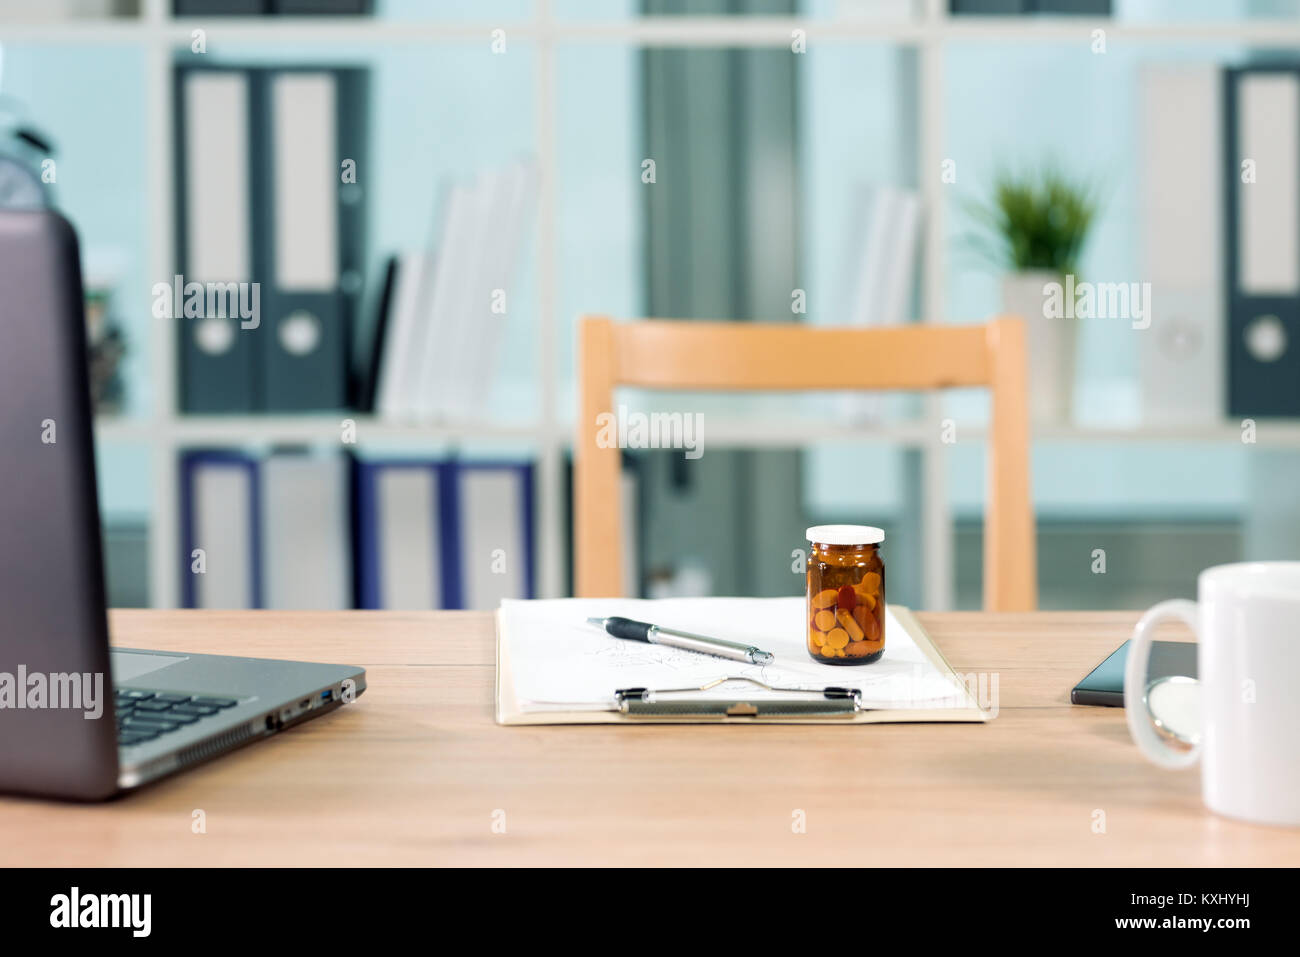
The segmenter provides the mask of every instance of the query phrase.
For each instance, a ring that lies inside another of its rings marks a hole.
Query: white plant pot
[[[1002,284],[1003,313],[1022,317],[1026,325],[1029,400],[1031,421],[1040,424],[1054,424],[1067,422],[1071,419],[1074,389],[1076,353],[1076,319],[1045,316],[1047,297],[1043,287],[1050,283],[1062,283],[1061,277],[1049,271],[1028,271],[1005,275]]]

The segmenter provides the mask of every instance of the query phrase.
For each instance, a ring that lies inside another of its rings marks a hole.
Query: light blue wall
[[[951,264],[945,290],[950,318],[973,322],[996,312],[1001,303],[998,271],[970,255],[969,237],[973,224],[962,202],[988,197],[988,185],[1000,166],[1023,170],[1052,160],[1073,175],[1099,183],[1102,205],[1079,268],[1085,279],[1096,281],[1143,281],[1138,245],[1140,157],[1137,106],[1140,65],[1165,60],[1232,63],[1239,54],[1229,49],[1140,48],[1111,38],[1104,53],[1093,53],[1088,32],[1081,30],[1079,42],[1067,46],[955,44],[946,58],[945,99],[949,121],[943,153],[957,162],[957,183],[948,191],[946,238]],[[1245,501],[1245,460],[1214,445],[1145,447],[1135,443],[1040,444],[1034,459],[1035,494],[1043,510],[1066,514],[1119,513],[1148,507],[1189,514],[1225,514],[1241,509]],[[1076,421],[1086,425],[1123,426],[1139,423],[1138,360],[1141,331],[1120,320],[1090,320],[1077,323],[1079,338]],[[956,508],[978,514],[982,500],[982,453],[964,447],[954,456],[952,486]],[[982,420],[984,403],[962,397],[951,403],[947,412],[958,422]]]
[[[442,19],[446,20],[467,19],[488,21],[499,20],[504,23],[533,16],[535,6],[532,0],[377,0],[375,7],[376,15],[387,19]]]
[[[1082,267],[1098,280],[1132,277],[1136,264],[1135,70],[1155,53],[1112,41],[1105,56],[1091,53],[1084,38],[1074,46],[955,44],[945,60],[945,154],[957,159],[959,175],[946,212],[951,267],[946,286],[949,319],[974,321],[999,306],[998,276],[961,255],[959,197],[980,195],[999,161],[1062,157],[1070,168],[1104,179],[1108,195]],[[373,278],[388,252],[426,243],[434,222],[438,182],[536,149],[534,54],[524,38],[511,38],[506,56],[492,56],[486,41],[439,46],[298,51],[257,48],[218,51],[223,58],[361,62],[374,69],[373,172],[370,195]],[[22,99],[59,146],[58,199],[79,227],[89,270],[114,269],[120,277],[118,303],[133,347],[127,362],[133,412],[149,408],[148,233],[147,151],[170,147],[147,142],[144,59],[132,46],[9,46],[5,48],[3,90]],[[636,315],[643,311],[642,249],[641,118],[636,106],[640,56],[632,47],[583,44],[561,46],[556,60],[559,244],[555,250],[561,382],[571,383],[573,318],[587,310]],[[910,148],[898,136],[906,121],[898,49],[840,44],[809,50],[800,73],[804,270],[812,322],[832,316],[848,225],[843,192],[858,182],[911,180]],[[1037,454],[1035,484],[1044,506],[1085,511],[1162,500],[1217,514],[1244,504],[1244,464],[1214,448],[1149,449],[1127,446],[1044,446]],[[1093,323],[1082,330],[1083,408],[1128,419],[1135,415],[1136,344],[1130,329]],[[536,251],[530,243],[519,295],[512,298],[500,387],[489,402],[489,414],[519,418],[537,388]],[[150,501],[145,451],[109,445],[101,451],[106,510],[142,514]],[[406,0],[380,6],[395,17],[450,13],[515,20],[532,9],[527,0],[439,5],[437,10]],[[978,510],[982,499],[981,454],[975,448],[956,451],[952,485],[957,507]],[[855,489],[835,498],[839,466],[809,473],[816,502],[832,509],[857,498]],[[856,453],[868,474],[895,475],[892,452]],[[1120,13],[1140,19],[1159,11],[1155,0],[1125,0]],[[1232,49],[1161,51],[1161,56],[1233,59]],[[951,408],[959,418],[981,416],[980,402],[958,397]],[[899,488],[891,478],[878,489],[879,500],[897,506]],[[601,15],[629,16],[635,2],[599,7]],[[590,6],[576,0],[560,9],[565,14],[591,14]]]
[[[365,66],[371,70],[370,173],[358,175],[368,192],[368,288],[360,324],[369,333],[385,260],[396,252],[432,247],[440,213],[440,187],[451,181],[470,182],[477,173],[535,153],[534,51],[524,39],[507,34],[505,53],[493,54],[488,36],[481,42],[456,42],[433,46],[301,48],[262,46],[221,50],[215,55],[226,62],[271,64],[320,63]],[[534,233],[529,231],[516,287],[510,291],[498,373],[482,417],[525,421],[535,414],[538,386],[535,357],[538,347]]]
[[[947,189],[945,239],[949,267],[945,282],[946,320],[976,322],[997,312],[1001,303],[999,270],[974,257],[967,238],[973,226],[963,204],[986,195],[993,175],[1002,164],[1023,169],[1053,158],[1073,174],[1094,178],[1103,185],[1104,201],[1080,268],[1087,279],[1141,281],[1138,257],[1138,67],[1157,58],[1232,63],[1240,52],[1225,48],[1142,48],[1111,40],[1104,55],[1091,52],[1088,31],[1082,28],[1077,44],[1045,47],[1035,44],[953,44],[945,55],[943,156],[957,162],[957,182]],[[1134,513],[1220,516],[1240,513],[1247,505],[1248,458],[1219,444],[1041,443],[1034,455],[1034,495],[1045,513],[1079,516]],[[825,50],[810,52],[802,74],[804,110],[812,117],[838,115],[839,125],[816,123],[803,145],[810,282],[833,285],[837,256],[848,230],[841,196],[849,168],[902,184],[909,174],[889,161],[897,152],[898,118],[880,103],[902,102],[898,71],[878,69],[869,83],[858,83],[823,68]],[[1098,320],[1080,324],[1078,421],[1099,426],[1133,425],[1138,421],[1138,339],[1130,324]],[[899,457],[886,449],[822,449],[809,457],[805,475],[811,505],[833,515],[862,508],[861,485],[836,480],[846,474],[869,476],[878,489],[872,504],[889,511],[903,505]],[[959,424],[949,480],[954,507],[962,514],[980,515],[984,499],[982,443],[961,441],[962,426],[980,426],[987,420],[987,400],[981,393],[952,393],[944,412]],[[865,73],[874,57],[863,56],[857,70]],[[1151,4],[1124,13],[1151,15]]]
[[[800,283],[807,295],[807,321],[820,325],[842,325],[851,302],[848,238],[855,232],[856,207],[845,200],[862,189],[883,186],[916,186],[914,147],[899,133],[914,122],[906,74],[913,69],[915,56],[900,48],[885,45],[813,44],[799,62],[799,111],[802,256]],[[868,521],[885,521],[879,513],[893,513],[903,499],[902,456],[890,445],[861,443],[849,447],[827,445],[811,448],[801,462],[806,499],[811,508]],[[843,415],[845,406],[839,397],[807,396],[798,400],[811,415]]]
[[[298,50],[260,47],[209,50],[213,61],[351,63],[371,66],[373,87],[371,171],[360,171],[369,189],[371,255],[367,303],[373,308],[374,282],[390,252],[429,245],[437,212],[438,185],[449,177],[467,178],[480,169],[535,152],[534,54],[526,42],[508,37],[506,54],[494,56],[487,40],[421,49],[410,46]],[[154,184],[148,183],[148,151],[171,146],[148,142],[144,60],[132,46],[8,46],[4,47],[3,91],[25,102],[30,115],[58,146],[57,200],[79,231],[88,274],[110,267],[117,278],[116,310],[125,324],[131,348],[126,367],[131,414],[145,415],[151,408],[149,291],[152,285],[148,228]],[[483,416],[526,419],[536,415],[538,339],[534,237],[530,232],[517,290],[511,295],[499,375]],[[145,515],[150,508],[149,460],[146,450],[107,442],[100,449],[101,502],[107,515]],[[367,308],[361,322],[369,327],[373,309]]]
[[[150,407],[149,376],[151,341],[149,321],[149,192],[147,188],[147,129],[143,105],[146,95],[144,58],[136,48],[121,46],[5,46],[0,76],[0,91],[23,102],[26,120],[49,136],[56,149],[56,203],[77,227],[86,277],[112,276],[115,284],[114,313],[124,324],[129,350],[124,363],[124,374],[129,385],[128,413],[141,414]],[[142,517],[149,511],[148,450],[109,443],[100,446],[99,475],[105,510]]]
[[[23,102],[28,120],[51,137],[56,148],[56,202],[78,227],[85,270],[89,276],[112,274],[117,277],[117,306],[123,317],[132,320],[129,329],[133,348],[127,360],[127,375],[135,383],[148,377],[149,328],[139,317],[148,315],[148,194],[146,190],[146,122],[142,106],[145,93],[144,61],[138,51],[128,47],[20,47],[4,46],[0,91]],[[134,411],[146,408],[148,396],[137,390],[132,396]]]
[[[630,317],[645,314],[644,249],[644,190],[655,187],[642,183],[642,115],[635,106],[640,95],[641,52],[628,46],[581,45],[560,46],[556,58],[557,130],[558,240],[554,253],[557,266],[557,327],[559,331],[559,377],[564,386],[559,413],[568,422],[576,412],[573,385],[576,320],[582,313]]]

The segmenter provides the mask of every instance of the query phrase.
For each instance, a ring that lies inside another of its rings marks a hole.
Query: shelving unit
[[[535,150],[542,178],[536,245],[540,402],[536,415],[525,424],[388,422],[356,415],[358,445],[446,443],[472,448],[475,443],[526,443],[536,452],[538,483],[539,591],[546,597],[560,594],[563,571],[563,460],[572,426],[560,416],[559,338],[568,331],[556,317],[557,151],[555,60],[558,46],[614,43],[640,47],[789,47],[794,31],[804,31],[809,50],[820,44],[889,43],[917,53],[917,176],[928,217],[922,259],[921,316],[945,317],[945,200],[940,179],[946,121],[943,88],[946,51],[952,43],[1090,43],[1092,29],[1104,28],[1108,43],[1300,46],[1300,20],[1238,19],[1208,22],[1139,22],[1083,17],[953,17],[945,0],[918,0],[912,18],[667,17],[598,21],[557,18],[550,0],[537,0],[530,20],[453,20],[172,18],[169,0],[146,0],[139,18],[3,25],[5,43],[124,44],[142,49],[147,63],[150,258],[151,275],[173,275],[172,155],[172,133],[171,72],[174,49],[189,46],[192,29],[205,29],[210,51],[224,45],[428,45],[452,41],[489,43],[496,28],[532,50],[534,68]],[[152,452],[151,592],[155,606],[173,606],[178,598],[177,452],[188,445],[212,443],[266,444],[338,441],[341,415],[200,417],[180,415],[175,405],[175,336],[170,322],[161,320],[152,328],[152,415],[146,419],[105,419],[96,425],[99,441],[147,444]],[[947,445],[941,440],[939,400],[930,397],[919,421],[873,426],[789,418],[709,416],[706,442],[717,447],[801,447],[821,441],[859,440],[891,443],[920,453],[923,509],[921,553],[925,558],[925,606],[937,610],[952,606],[953,519],[947,485]],[[1034,430],[1037,440],[1072,442],[1240,442],[1240,429],[1228,423],[1194,428],[1095,429],[1067,426]],[[1260,445],[1300,449],[1300,424],[1260,422],[1257,432]],[[982,441],[983,430],[963,427],[959,442]]]

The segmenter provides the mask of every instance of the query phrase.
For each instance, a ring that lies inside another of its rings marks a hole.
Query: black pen
[[[754,646],[701,635],[620,617],[588,618],[588,623],[601,627],[612,636],[629,640],[643,641],[755,664],[767,664],[774,660],[773,654]]]

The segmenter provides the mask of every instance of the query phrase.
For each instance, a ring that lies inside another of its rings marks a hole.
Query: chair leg
[[[609,426],[613,415],[613,388],[616,375],[613,322],[607,317],[583,317],[579,326],[580,402],[574,441],[575,582],[573,591],[577,597],[619,597],[622,591],[621,462],[617,428]]]

